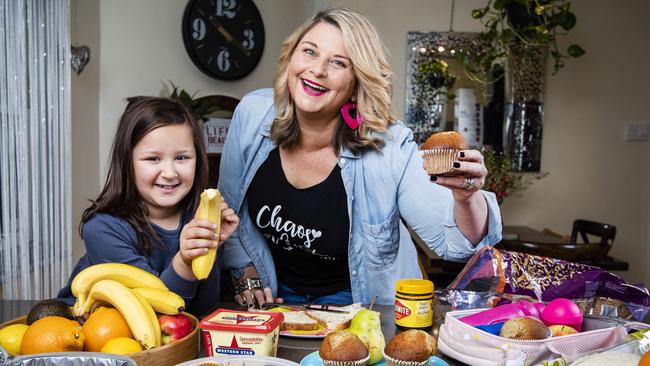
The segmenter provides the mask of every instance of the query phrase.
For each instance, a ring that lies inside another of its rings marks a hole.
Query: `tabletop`
[[[602,260],[594,260],[596,253],[600,252],[602,248],[599,244],[591,243],[592,244],[573,243],[559,236],[546,233],[524,226],[503,226],[503,238],[501,242],[496,245],[496,248],[561,259],[596,266],[608,271],[627,271],[630,265],[626,262],[609,256]]]
[[[495,248],[499,249],[568,260],[597,266],[607,271],[626,271],[630,267],[627,262],[608,256],[604,260],[593,262],[590,253],[590,249],[599,249],[588,245],[570,243],[559,236],[545,233],[526,226],[503,226],[503,240],[496,244]],[[434,281],[446,285],[463,269],[465,263],[446,261],[439,256],[423,242],[413,230],[409,230],[412,238],[422,258],[426,260],[425,267],[430,277],[443,276],[444,280],[451,277],[449,281]]]
[[[319,349],[322,339],[312,339],[296,338],[281,336],[280,339],[277,352],[277,357],[297,362],[299,363],[305,356]],[[0,324],[27,314],[33,305],[39,301],[27,300],[0,300]],[[381,312],[381,321],[382,331],[387,341],[399,332],[394,323],[394,306],[390,305],[374,305],[373,310]],[[464,364],[439,354],[437,356],[445,361],[451,366],[465,365]],[[233,308],[234,304],[222,304],[218,307]],[[203,346],[200,353],[204,354]]]

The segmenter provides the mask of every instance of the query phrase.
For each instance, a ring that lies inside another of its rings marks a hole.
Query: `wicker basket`
[[[198,325],[198,319],[189,313],[182,313],[191,320],[194,327],[193,331],[188,335],[179,341],[156,348],[126,355],[132,359],[140,366],[171,366],[185,361],[192,360],[198,357],[200,344],[199,339],[200,330]],[[0,329],[13,324],[25,324],[26,320],[26,316],[22,316],[2,324],[0,324]]]

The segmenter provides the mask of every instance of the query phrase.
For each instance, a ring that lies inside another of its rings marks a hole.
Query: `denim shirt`
[[[402,219],[439,255],[447,260],[465,261],[478,249],[486,245],[493,245],[501,240],[501,218],[495,195],[481,190],[488,205],[488,234],[474,247],[459,230],[454,218],[454,202],[451,190],[430,182],[410,129],[399,122],[389,127],[388,133],[372,133],[384,139],[385,145],[380,151],[371,151],[356,155],[346,148],[340,149],[338,162],[347,196],[348,215],[350,222],[348,258],[352,295],[355,302],[370,303],[375,295],[377,304],[394,304],[395,280],[402,278],[421,278],[416,249]],[[275,115],[272,89],[261,89],[248,94],[240,102],[234,113],[223,149],[220,165],[219,188],[225,200],[239,215],[241,225],[223,246],[224,267],[237,271],[253,263],[260,276],[263,287],[270,287],[277,296],[277,280],[272,256],[265,238],[255,227],[247,212],[246,192],[258,169],[276,145],[270,138],[270,128]]]

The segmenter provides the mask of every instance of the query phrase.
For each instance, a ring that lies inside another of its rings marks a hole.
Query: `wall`
[[[611,254],[629,261],[631,270],[623,275],[630,281],[650,283],[650,273],[646,270],[650,243],[649,229],[650,181],[650,142],[627,142],[623,140],[623,124],[635,121],[650,123],[649,92],[650,74],[647,70],[650,60],[650,46],[647,41],[650,34],[650,5],[647,1],[603,2],[573,1],[573,9],[578,18],[578,23],[564,44],[577,43],[588,51],[582,58],[568,61],[566,67],[554,76],[547,76],[545,119],[542,153],[542,169],[551,172],[549,176],[536,183],[521,196],[506,200],[503,206],[504,220],[507,224],[527,224],[538,229],[548,227],[569,234],[573,218],[582,218],[609,223],[617,226],[617,236]]]
[[[645,261],[650,258],[650,213],[650,146],[648,142],[634,143],[622,141],[623,124],[633,121],[650,122],[647,86],[650,82],[647,66],[650,59],[650,46],[646,41],[650,36],[650,3],[644,0],[605,1],[573,0],[572,5],[578,17],[577,26],[563,43],[576,42],[588,51],[581,59],[567,61],[567,66],[556,75],[547,78],[542,168],[551,174],[527,190],[523,196],[508,198],[502,208],[505,223],[526,225],[539,229],[546,227],[565,233],[570,231],[572,220],[577,217],[603,221],[616,225],[619,231],[612,254],[630,262],[631,270],[623,275],[630,281],[650,283],[650,274],[645,268]],[[100,2],[100,72],[98,122],[98,160],[94,161],[101,169],[95,181],[103,182],[112,137],[126,97],[138,94],[156,95],[161,93],[165,81],[170,80],[188,90],[224,94],[240,97],[247,91],[260,87],[270,86],[281,40],[312,11],[328,5],[341,5],[357,9],[368,16],[377,27],[391,55],[390,59],[395,76],[393,105],[398,116],[404,116],[406,39],[406,31],[449,31],[451,0],[412,0],[399,2],[384,0],[291,0],[255,1],[264,18],[267,39],[263,58],[257,69],[241,81],[225,82],[208,79],[192,65],[183,47],[180,29],[181,17],[186,1],[114,0]],[[480,0],[456,1],[453,29],[457,31],[479,31],[482,25],[470,18],[471,9],[481,7],[485,2]],[[77,180],[82,170],[74,173]]]
[[[88,205],[88,198],[94,198],[98,193],[100,188],[99,139],[99,86],[101,61],[99,23],[100,9],[99,0],[72,0],[70,5],[71,21],[71,43],[76,46],[85,45],[91,49],[91,59],[80,75],[72,73],[71,81],[72,147],[72,170],[73,174],[72,187],[73,263],[84,253],[83,243],[77,232],[78,225],[83,211]]]

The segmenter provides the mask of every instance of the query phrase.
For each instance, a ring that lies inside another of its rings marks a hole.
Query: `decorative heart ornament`
[[[79,75],[83,70],[90,60],[90,55],[91,53],[89,47],[85,46],[71,46],[71,66],[74,71]]]

